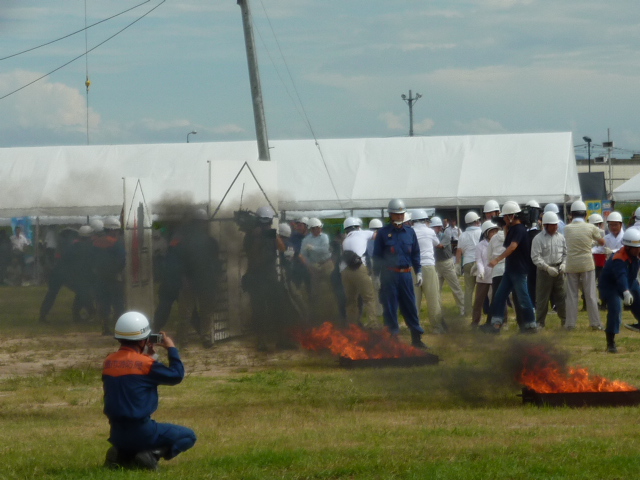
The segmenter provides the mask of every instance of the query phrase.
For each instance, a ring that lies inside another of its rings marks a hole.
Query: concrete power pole
[[[422,97],[419,93],[416,92],[416,96],[412,98],[412,92],[413,91],[409,90],[409,97],[403,94],[402,93],[401,98],[409,105],[410,125],[409,135],[410,137],[414,136],[413,127],[413,106],[418,100],[418,99]]]
[[[270,161],[270,157],[267,132],[258,67],[250,10],[248,0],[237,0],[237,3],[241,8],[248,65],[252,98],[253,103],[254,117],[259,156],[259,160],[266,161]]]

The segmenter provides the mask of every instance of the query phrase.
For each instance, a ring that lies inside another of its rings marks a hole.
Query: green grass
[[[640,470],[638,407],[569,409],[522,406],[518,387],[509,378],[507,362],[514,343],[523,339],[512,329],[497,338],[467,333],[464,324],[453,324],[454,334],[426,337],[427,342],[442,359],[440,365],[401,369],[345,370],[338,368],[336,359],[326,354],[302,353],[256,357],[248,363],[218,359],[235,343],[241,349],[243,340],[207,351],[192,347],[182,353],[190,373],[180,386],[160,388],[161,403],[155,419],[187,425],[199,436],[195,447],[174,460],[162,463],[159,472],[108,471],[101,467],[107,447],[108,424],[101,411],[100,359],[117,346],[112,340],[99,337],[96,324],[76,327],[64,316],[71,297],[65,293],[52,312],[52,325],[37,324],[37,308],[44,292],[40,286],[16,289],[0,289],[0,333],[7,367],[0,380],[0,479],[210,479],[634,479]],[[640,369],[636,368],[640,336],[626,330],[619,336],[620,354],[605,354],[604,333],[588,331],[586,315],[581,313],[578,330],[567,335],[559,331],[557,317],[549,317],[547,330],[530,340],[548,342],[569,353],[569,363],[588,367],[598,374],[640,385]],[[452,297],[445,291],[445,303]],[[42,364],[38,372],[29,370]],[[624,320],[631,321],[628,311]]]

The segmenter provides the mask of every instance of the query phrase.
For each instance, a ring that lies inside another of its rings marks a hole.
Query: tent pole
[[[456,215],[457,227],[459,230],[460,226],[460,211],[459,206],[456,206]]]
[[[211,175],[212,165],[210,160],[207,161],[208,165],[208,202],[206,212],[207,210],[207,215],[210,216],[211,214],[210,210],[212,197],[211,199],[212,190]]]
[[[36,219],[35,245],[34,274],[34,279],[37,285],[40,285],[40,262],[39,257],[40,251],[39,253],[40,223],[39,215]]]

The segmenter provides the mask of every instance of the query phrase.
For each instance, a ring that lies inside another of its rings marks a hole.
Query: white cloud
[[[3,114],[0,121],[0,125],[9,126],[17,125],[23,128],[38,128],[56,131],[64,130],[69,131],[82,131],[86,128],[87,112],[85,95],[79,90],[60,83],[54,83],[46,78],[2,100]],[[15,90],[37,79],[42,74],[21,70],[16,70],[6,74],[0,74],[0,96]],[[89,108],[89,121],[91,129],[97,127],[101,120],[100,115]]]
[[[456,127],[463,133],[472,134],[486,134],[505,133],[506,129],[497,121],[486,118],[478,118],[468,122],[458,121],[453,122]]]
[[[404,129],[406,128],[402,121],[402,117],[391,112],[387,112],[379,115],[378,119],[382,120],[386,125],[388,129],[395,130]]]
[[[210,129],[213,133],[218,134],[226,134],[241,133],[245,133],[246,131],[245,129],[235,124],[224,124],[226,125],[221,125]]]
[[[435,122],[434,120],[429,118],[425,118],[425,119],[419,122],[414,122],[414,132],[419,133],[424,133],[430,130],[435,126]]]

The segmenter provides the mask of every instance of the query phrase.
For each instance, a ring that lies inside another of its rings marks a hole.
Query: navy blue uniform
[[[419,321],[411,272],[412,266],[416,274],[421,273],[420,251],[415,231],[410,227],[403,226],[399,228],[390,223],[378,230],[374,243],[373,256],[374,274],[379,275],[381,284],[380,293],[380,301],[383,307],[384,322],[388,329],[394,334],[398,333],[399,329],[397,313],[399,307],[407,325],[414,335],[425,333]]]
[[[133,454],[141,451],[168,448],[165,459],[170,459],[195,445],[196,437],[192,430],[182,426],[165,423],[157,423],[149,417],[158,408],[158,385],[175,385],[181,382],[184,377],[184,368],[179,356],[178,351],[175,347],[168,348],[169,365],[168,367],[148,356],[138,352],[135,348],[123,345],[118,351],[108,356],[103,365],[104,414],[108,417],[111,427],[109,441],[122,452]]]
[[[605,332],[611,334],[615,334],[619,333],[621,321],[623,292],[629,290],[633,297],[633,302],[630,308],[635,318],[640,321],[640,288],[637,278],[640,267],[640,260],[636,257],[629,257],[625,248],[622,248],[608,259],[604,266],[599,279],[599,288],[601,296],[606,302],[608,309]]]

